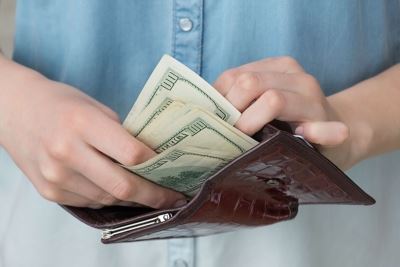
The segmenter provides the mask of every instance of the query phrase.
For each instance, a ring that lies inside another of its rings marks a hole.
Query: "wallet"
[[[196,195],[183,207],[161,210],[144,207],[132,207],[112,206],[99,209],[82,208],[67,206],[61,206],[77,218],[88,225],[102,230],[102,236],[101,240],[104,244],[121,242],[201,236],[247,228],[267,225],[292,219],[297,215],[299,204],[356,204],[371,205],[376,201],[354,183],[351,179],[310,144],[299,136],[294,136],[288,124],[276,121],[267,125],[253,137],[260,143],[245,153],[234,159],[221,169],[206,180]]]

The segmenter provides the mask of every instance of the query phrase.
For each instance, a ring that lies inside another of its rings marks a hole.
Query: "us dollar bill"
[[[154,102],[148,105],[145,109],[141,111],[139,115],[136,119],[135,121],[125,121],[125,126],[124,126],[132,135],[137,136],[148,126],[164,112],[171,104],[176,105],[180,102],[176,101],[175,101],[168,97],[166,97],[163,101],[158,103]]]
[[[158,118],[147,125],[136,138],[145,143],[158,153],[160,153],[174,146],[189,146],[195,144],[199,147],[206,148],[217,148],[218,150],[230,153],[235,157],[245,152],[257,144],[257,142],[217,117],[212,114],[207,112],[196,106],[189,104],[183,105],[180,103],[172,102]],[[180,108],[176,108],[175,104],[180,104]]]
[[[236,123],[241,114],[238,110],[217,91],[197,74],[184,65],[168,55],[164,55],[154,70],[146,83],[137,100],[128,114],[123,124],[125,128],[129,129],[135,122],[141,112],[149,105],[155,102],[156,107],[167,98],[181,101],[185,103],[193,103],[213,113],[220,118],[232,125]]]
[[[232,159],[232,155],[228,153],[190,146],[183,148],[176,148],[164,151],[153,158],[141,164],[133,166],[127,167],[126,168],[134,173],[160,185],[180,192],[190,197],[194,196],[206,179],[227,164]]]

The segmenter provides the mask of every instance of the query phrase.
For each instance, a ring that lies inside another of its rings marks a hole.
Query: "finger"
[[[348,138],[349,134],[349,128],[344,124],[340,122],[332,121],[325,122],[319,121],[321,122],[308,122],[302,123],[296,128],[295,133],[303,136],[304,138],[313,143],[325,146],[335,146],[341,144]]]
[[[44,153],[39,156],[40,162],[39,168],[40,174],[40,179],[36,182],[41,183],[42,179],[43,180],[60,189],[74,193],[99,204],[106,205],[112,205],[119,201],[89,180],[87,178],[63,165],[70,163],[70,158],[66,157],[62,162],[62,164],[48,155],[47,153]]]
[[[93,201],[78,194],[64,190],[61,190],[53,192],[51,196],[53,199],[52,201],[57,203],[59,204],[72,206],[79,207],[90,207],[97,208],[102,206],[98,204]]]
[[[228,91],[225,97],[234,106],[241,112],[242,112],[256,99],[267,90],[269,85],[263,83],[263,78],[261,73],[253,72],[247,72],[242,74],[241,74],[233,85]]]
[[[120,124],[115,121],[111,120],[107,117],[100,114],[97,116],[93,116],[90,127],[88,127],[82,131],[82,136],[85,142],[86,142],[104,154],[127,166],[135,165],[144,162],[157,154],[144,144],[129,134]]]
[[[281,89],[294,92],[314,98],[319,98],[323,96],[323,94],[317,81],[311,75],[303,73],[290,74],[273,72],[245,72],[238,76],[236,81],[226,94],[226,98],[240,111],[242,111],[248,107],[252,102],[268,89]]]
[[[316,120],[322,120],[326,119],[324,110],[320,103],[313,101],[308,98],[293,92],[282,90],[270,89],[265,92],[244,111],[235,126],[243,132],[249,135],[256,133],[259,130],[266,124],[274,119],[293,122]]]
[[[242,111],[247,108],[250,104],[268,89],[284,89],[290,91],[300,91],[295,89],[302,85],[301,84],[298,76],[296,75],[282,73],[272,72],[244,72],[239,76],[233,85],[226,95],[226,97],[238,110]]]
[[[58,179],[57,185],[62,189],[66,191],[72,192],[76,194],[84,197],[96,203],[106,206],[114,205],[120,201],[102,189],[82,175],[75,172],[71,172],[71,174],[67,177],[63,179]]]
[[[224,71],[213,84],[213,87],[220,93],[224,96],[227,94],[235,82],[238,76],[242,73],[240,69],[238,68],[235,68]]]
[[[76,166],[77,170],[101,188],[119,200],[135,202],[155,208],[172,207],[180,200],[184,200],[184,196],[172,190],[161,187],[155,184],[129,172],[111,161],[97,152],[87,147],[88,148],[82,148],[79,155],[87,161],[77,160],[73,163]]]
[[[293,58],[284,56],[285,57],[273,57],[253,62],[234,68],[228,70],[222,73],[215,82],[214,86],[221,94],[225,96],[233,85],[238,77],[243,73],[248,72],[268,72],[291,73],[300,73],[305,72],[299,63]]]
[[[75,193],[60,189],[55,185],[42,179],[41,179],[39,183],[34,184],[41,196],[47,200],[60,204],[78,207],[89,207],[98,205],[91,200],[80,195]]]

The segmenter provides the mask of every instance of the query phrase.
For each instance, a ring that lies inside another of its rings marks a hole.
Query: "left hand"
[[[296,133],[303,136],[309,141],[317,145],[321,152],[341,167],[345,167],[349,151],[349,145],[344,144],[349,135],[349,127],[341,122],[325,96],[317,80],[311,75],[305,72],[303,68],[293,59],[289,57],[269,58],[247,64],[225,71],[215,82],[214,87],[232,103],[242,114],[235,126],[243,132],[251,136],[259,130],[266,124],[274,119],[290,122]]]

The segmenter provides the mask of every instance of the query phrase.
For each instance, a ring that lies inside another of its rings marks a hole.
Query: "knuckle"
[[[121,163],[127,166],[132,166],[137,164],[140,163],[140,160],[143,154],[143,149],[139,146],[138,146],[133,143],[128,143],[124,146],[124,150],[122,156],[122,161]]]
[[[100,196],[95,197],[97,198],[95,199],[100,203],[107,206],[110,206],[116,203],[117,201],[117,199],[113,196],[107,193],[102,193],[98,195]]]
[[[220,76],[219,80],[221,84],[226,85],[230,85],[234,83],[239,73],[240,72],[236,69],[231,69],[223,72]]]
[[[70,129],[81,129],[87,127],[89,121],[88,120],[85,116],[86,112],[82,107],[78,107],[74,106],[74,108],[70,108],[68,109],[64,112],[65,116],[62,116],[61,121],[63,125],[63,127],[67,127]]]
[[[303,77],[303,82],[308,85],[313,86],[319,85],[318,84],[318,82],[314,76],[310,74],[307,73],[302,75]]]
[[[238,86],[240,88],[244,90],[253,90],[258,87],[260,83],[260,79],[258,74],[254,72],[246,72],[241,74],[240,74],[237,79],[236,83]]]
[[[47,145],[49,155],[56,159],[61,160],[67,160],[72,154],[71,142],[66,138],[61,136],[60,138],[57,138],[51,142]]]
[[[289,56],[281,56],[283,57],[279,57],[278,59],[281,63],[282,64],[285,66],[290,67],[295,67],[299,66],[298,62],[293,58]]]
[[[44,186],[39,192],[42,197],[49,201],[56,202],[61,202],[61,192],[55,188],[51,186]]]
[[[127,179],[122,179],[116,183],[112,188],[111,191],[111,195],[115,197],[116,199],[128,201],[132,199],[136,192],[136,189],[134,185]]]
[[[62,171],[59,167],[54,164],[41,164],[40,169],[42,176],[48,181],[55,184],[61,184],[65,181],[64,176]]]
[[[278,112],[280,112],[285,106],[286,102],[284,97],[282,93],[277,90],[271,89],[270,89],[263,95],[266,101],[268,106],[272,109]]]

